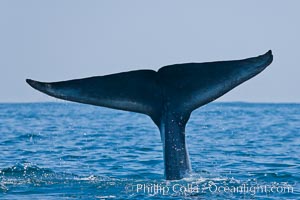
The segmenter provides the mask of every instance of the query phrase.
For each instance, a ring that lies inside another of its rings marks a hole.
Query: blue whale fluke
[[[235,87],[253,77],[262,71],[272,62],[273,58],[271,50],[263,55],[256,57],[241,60],[200,63],[191,63],[170,65],[160,68],[157,72],[152,70],[141,70],[118,73],[104,76],[100,76],[66,81],[47,83],[26,79],[27,83],[34,88],[44,93],[54,97],[66,100],[99,106],[146,114],[152,119],[159,129],[163,146],[165,173],[166,179],[171,180],[175,180],[183,178],[191,169],[185,138],[185,127],[192,111],[214,100],[223,95]]]

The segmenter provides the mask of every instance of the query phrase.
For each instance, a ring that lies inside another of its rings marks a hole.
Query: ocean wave
[[[86,176],[81,176],[69,173],[63,172],[56,172],[50,169],[46,168],[42,168],[32,163],[28,162],[17,163],[17,164],[10,167],[4,168],[0,170],[0,188],[6,192],[10,186],[17,185],[28,184],[32,184],[36,186],[46,184],[59,184],[63,183],[65,184],[73,182],[78,182],[82,181],[93,182],[112,181],[112,179],[108,177],[92,175]]]

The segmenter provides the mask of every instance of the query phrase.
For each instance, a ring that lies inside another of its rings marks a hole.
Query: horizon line
[[[292,102],[287,101],[277,102],[258,101],[214,101],[209,103],[209,104],[214,103],[233,103],[250,104],[300,104],[300,102],[296,102],[290,101]],[[0,101],[0,104],[27,104],[50,103],[60,103],[75,104],[79,104],[81,103],[67,101],[65,100],[56,100],[54,101],[23,101],[25,102],[12,101],[10,102]],[[89,105],[87,104],[86,104],[84,105]],[[99,106],[97,107],[102,107],[100,106]]]

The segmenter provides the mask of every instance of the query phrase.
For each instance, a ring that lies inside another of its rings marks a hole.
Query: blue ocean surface
[[[187,178],[177,181],[165,181],[162,148],[159,131],[149,117],[139,114],[74,103],[54,103],[32,103],[0,104],[0,199],[157,199],[300,199],[300,104],[211,103],[193,112],[186,130],[187,141],[193,172]]]

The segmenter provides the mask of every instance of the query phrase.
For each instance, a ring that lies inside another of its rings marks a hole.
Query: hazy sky
[[[106,1],[44,0],[19,0],[0,0],[0,102],[54,101],[54,99],[34,90],[25,83],[25,78],[30,78],[43,81],[57,81],[112,73],[137,69],[147,68],[156,70],[165,65],[189,62],[201,62],[222,60],[239,59],[261,55],[271,48],[274,55],[274,61],[264,72],[220,98],[220,101],[290,102],[300,102],[300,68],[298,60],[300,56],[300,1],[296,0],[283,1],[265,0],[242,1],[238,0],[216,1],[210,0],[205,1],[147,0]]]

